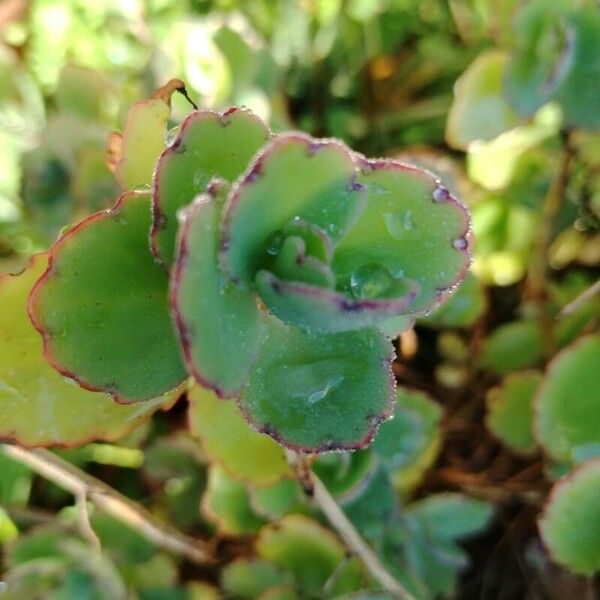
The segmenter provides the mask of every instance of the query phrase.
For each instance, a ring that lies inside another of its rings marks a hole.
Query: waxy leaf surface
[[[600,571],[600,458],[587,461],[573,473],[557,483],[552,490],[539,523],[542,538],[553,559],[573,571],[590,576]]]
[[[283,449],[270,438],[251,429],[242,416],[234,401],[222,401],[212,391],[195,385],[188,394],[190,404],[189,413],[191,431],[199,436],[205,452],[233,477],[252,483],[261,485],[272,484],[286,476],[291,476],[291,472],[285,457]]]
[[[171,276],[171,306],[179,335],[187,368],[199,383],[213,389],[222,397],[230,396],[237,392],[246,380],[250,366],[254,360],[260,343],[262,332],[262,320],[253,295],[240,289],[225,281],[218,267],[217,261],[219,224],[223,198],[227,188],[222,182],[211,186],[212,193],[200,196],[186,212],[179,234],[177,260]]]
[[[153,190],[153,223],[151,236],[153,251],[164,264],[168,265],[172,262],[178,223],[176,215],[178,210],[191,202],[197,194],[204,193],[210,181],[216,177],[232,182],[244,171],[253,156],[270,136],[269,130],[259,117],[247,110],[233,108],[221,114],[213,111],[195,111],[182,124],[177,138],[163,153],[156,167]]]
[[[33,327],[27,315],[26,304],[31,288],[47,267],[47,255],[40,254],[33,257],[30,264],[24,272],[17,276],[5,276],[0,278],[0,375],[0,438],[13,440],[24,446],[78,445],[94,439],[111,440],[117,439],[141,423],[160,407],[169,403],[171,397],[158,398],[133,406],[123,406],[116,403],[109,395],[89,392],[63,377],[43,360],[41,336]]]
[[[333,334],[306,333],[297,328],[289,327],[273,319],[269,324],[257,361],[251,371],[249,380],[241,394],[239,405],[249,421],[257,430],[268,434],[287,447],[311,452],[335,449],[353,449],[362,447],[370,441],[380,422],[389,415],[395,385],[390,364],[394,351],[384,335],[373,329]]]
[[[65,233],[52,247],[49,254],[49,267],[32,291],[29,308],[34,325],[43,336],[46,357],[57,370],[89,389],[110,392],[119,402],[133,402],[153,398],[177,386],[186,377],[167,304],[168,279],[166,274],[155,262],[148,248],[148,231],[150,223],[150,200],[147,194],[128,193],[121,197],[113,209],[94,214]]]
[[[395,297],[395,289],[402,281],[415,282],[420,290],[406,311],[416,315],[426,313],[443,300],[447,292],[455,288],[463,279],[470,263],[469,245],[470,221],[467,210],[428,172],[390,160],[369,161],[361,159],[358,181],[367,191],[367,204],[356,223],[336,248],[333,260],[333,269],[340,281],[372,298]]]
[[[354,185],[355,170],[354,159],[349,149],[340,142],[316,140],[299,133],[279,135],[258,155],[231,194],[224,218],[222,246],[222,265],[231,278],[243,287],[252,287],[256,272],[267,266],[279,249],[277,243],[287,228],[299,221],[319,226],[335,244],[350,227],[360,212],[365,199],[363,192]]]

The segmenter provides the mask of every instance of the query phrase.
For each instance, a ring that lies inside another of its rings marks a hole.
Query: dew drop
[[[439,186],[434,189],[432,196],[435,203],[444,203],[449,201],[450,197],[450,193],[445,187]]]
[[[267,254],[272,256],[276,256],[280,253],[283,243],[284,239],[284,235],[282,231],[277,231],[273,233],[267,242],[266,249]]]
[[[462,237],[458,238],[456,238],[452,243],[453,248],[460,251],[467,249],[468,243],[466,239]]]
[[[406,232],[411,230],[414,228],[414,224],[411,210],[406,211],[401,211],[393,213],[384,213],[384,219],[387,230],[391,237],[398,240],[404,236]]]
[[[390,288],[394,280],[388,269],[379,265],[364,265],[358,269],[351,275],[350,282],[350,286],[351,292],[354,297],[359,299],[380,297]]]

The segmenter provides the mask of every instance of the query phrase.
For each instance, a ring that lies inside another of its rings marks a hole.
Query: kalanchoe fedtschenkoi
[[[151,281],[158,281],[146,239],[142,242],[141,211],[129,222],[120,213],[142,200],[121,201],[114,210],[93,216],[58,241],[51,253],[51,266],[35,289],[30,305],[33,321],[44,336],[52,364],[89,387],[110,391],[120,401],[135,401],[179,383],[183,375],[177,363],[180,355],[193,378],[222,397],[234,397],[249,424],[290,448],[311,452],[359,448],[370,442],[379,424],[392,414],[395,384],[391,368],[394,352],[387,335],[443,302],[465,276],[470,260],[470,219],[467,211],[431,173],[390,159],[369,160],[336,140],[315,139],[300,133],[273,134],[248,110],[231,109],[225,113],[198,110],[185,119],[174,142],[161,154],[154,173],[151,248],[164,267],[172,265],[169,292],[143,293]],[[94,294],[100,296],[103,283],[93,272],[120,274],[115,312],[104,310],[101,327],[94,313]],[[101,347],[104,359],[114,346],[116,361],[127,362],[122,349],[133,352],[132,342],[145,355],[137,364],[92,366],[91,355]],[[162,316],[153,322],[143,307],[147,301],[157,310],[169,303],[179,343],[172,349]],[[51,296],[83,284],[87,289],[80,297],[70,292],[71,328],[55,309]],[[158,321],[168,355],[148,353],[141,330],[158,331]],[[138,269],[132,257],[139,257],[144,267]],[[162,363],[151,373],[153,361]]]

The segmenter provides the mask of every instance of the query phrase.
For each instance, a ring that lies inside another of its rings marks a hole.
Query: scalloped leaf
[[[244,419],[235,403],[221,400],[211,391],[196,385],[188,391],[189,407],[189,420],[192,433],[200,437],[203,448],[210,458],[215,461],[229,474],[235,478],[259,485],[273,484],[284,477],[291,476],[292,472],[286,460],[283,449],[270,438],[251,429]]]
[[[123,132],[116,146],[109,149],[116,153],[118,158],[110,157],[114,164],[115,176],[121,187],[125,191],[141,186],[151,184],[156,162],[164,148],[167,135],[167,123],[171,113],[170,105],[163,99],[157,98],[136,102],[129,111]],[[114,144],[118,138],[112,137],[109,143]]]
[[[228,476],[225,471],[218,466],[213,464],[209,470],[208,485],[201,503],[201,511],[205,517],[216,525],[219,533],[227,535],[239,535],[255,533],[266,522],[254,512],[250,504],[248,492],[244,484]]]
[[[0,386],[0,439],[11,439],[24,446],[74,446],[96,439],[111,441],[119,438],[143,422],[156,410],[171,403],[176,396],[176,392],[135,406],[117,405],[109,395],[89,392],[67,380],[48,365],[42,354],[42,341],[27,316],[26,305],[28,295],[33,285],[47,267],[48,262],[46,254],[34,255],[25,271],[16,277],[8,275],[0,278]]]
[[[499,386],[489,390],[486,397],[487,410],[486,425],[503,443],[516,452],[526,454],[533,452],[536,447],[536,442],[533,436],[533,398],[543,379],[542,374],[536,371],[514,373],[506,377]]]
[[[321,593],[323,587],[335,571],[336,575],[335,583],[330,592],[330,597],[350,592],[360,588],[364,576],[361,564],[355,556],[343,563],[347,550],[331,532],[312,519],[301,515],[288,515],[277,523],[267,525],[260,532],[256,544],[256,549],[259,556],[290,572],[301,589],[301,596],[306,597]]]
[[[372,329],[334,334],[307,333],[272,319],[265,335],[258,359],[251,371],[249,381],[242,391],[239,404],[245,416],[255,429],[271,436],[283,445],[299,451],[316,452],[337,449],[357,449],[369,443],[380,422],[386,419],[389,413],[395,384],[390,365],[394,350],[383,334]]]
[[[597,6],[591,1],[580,6],[567,1],[539,0],[524,6],[519,12],[515,22],[515,41],[510,62],[507,69],[506,86],[508,99],[522,116],[530,116],[541,106],[551,101],[559,102],[564,115],[565,125],[583,129],[597,129],[600,125],[600,115],[597,107],[598,81],[600,73],[600,13]]]
[[[561,480],[553,487],[539,522],[541,536],[552,557],[556,562],[569,568],[574,572],[590,576],[600,571],[600,488],[600,459],[596,458],[585,463],[570,475]]]
[[[503,77],[508,58],[506,54],[498,50],[492,50],[480,54],[454,84],[454,101],[448,114],[445,138],[450,147],[466,151],[471,143],[479,140],[488,141],[509,130],[518,124],[518,118],[504,98]]]
[[[332,140],[317,140],[299,133],[290,133],[277,136],[260,152],[234,188],[226,208],[222,233],[221,262],[227,274],[240,286],[251,289],[256,273],[267,266],[273,254],[273,244],[294,221],[300,220],[323,229],[335,245],[354,222],[364,204],[364,193],[355,184],[355,168],[353,156],[348,148],[340,142]]]
[[[338,285],[352,287],[353,278],[360,277],[364,269],[384,269],[393,280],[408,280],[417,284],[420,288],[407,313],[424,314],[441,302],[463,279],[470,263],[470,217],[465,207],[428,172],[391,160],[368,160],[361,158],[356,160],[360,169],[357,181],[367,191],[367,204],[356,223],[336,247],[333,260],[333,269],[338,278]],[[379,290],[375,293],[368,291],[369,297],[385,297],[388,289]]]
[[[396,486],[404,492],[416,485],[436,458],[441,444],[440,424],[442,413],[441,407],[426,394],[422,392],[399,387],[397,392],[393,418],[381,426],[372,447],[384,467],[391,472]]]
[[[262,319],[254,296],[224,281],[217,262],[219,226],[222,206],[228,186],[223,182],[212,182],[209,193],[199,196],[186,211],[178,236],[178,246],[175,265],[171,273],[170,292],[171,307],[181,342],[185,362],[188,370],[200,384],[209,387],[223,397],[233,396],[246,381],[251,364],[255,360],[262,335]]]
[[[580,339],[557,355],[550,364],[548,371],[535,400],[534,417],[534,435],[548,454],[556,460],[571,462],[577,459],[578,452],[590,445],[600,445],[600,421],[598,417],[598,408],[600,404],[600,335],[592,335]]]
[[[153,253],[166,265],[171,264],[174,251],[177,228],[176,211],[192,201],[196,195],[205,192],[210,181],[216,177],[232,182],[245,170],[252,157],[270,137],[270,130],[260,118],[247,109],[232,108],[222,113],[206,110],[196,111],[189,115],[182,124],[177,138],[162,154],[156,167],[153,195],[153,220],[151,238]]]
[[[123,194],[112,209],[94,214],[65,233],[52,247],[49,254],[49,266],[32,291],[29,302],[29,312],[35,327],[43,336],[46,359],[62,374],[74,379],[87,389],[110,392],[119,402],[134,402],[155,397],[179,385],[186,377],[167,304],[167,275],[154,261],[148,247],[147,238],[150,221],[149,195],[133,193]]]

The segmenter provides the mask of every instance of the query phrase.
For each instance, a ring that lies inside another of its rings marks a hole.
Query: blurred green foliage
[[[109,132],[122,130],[129,106],[172,78],[182,78],[198,106],[222,109],[243,104],[264,118],[276,132],[296,128],[318,136],[336,136],[368,155],[390,155],[432,170],[471,208],[476,242],[471,276],[442,309],[424,318],[398,341],[397,375],[402,383],[394,420],[384,425],[372,448],[349,454],[328,454],[317,458],[313,468],[387,566],[419,598],[492,594],[506,583],[493,558],[500,554],[519,565],[518,595],[566,580],[574,597],[584,584],[567,570],[589,575],[598,571],[598,454],[599,303],[596,296],[560,312],[597,280],[600,261],[600,7],[590,0],[164,0],[5,0],[0,10],[0,273],[17,272],[34,252],[46,249],[65,226],[113,204],[119,188],[105,158]],[[263,452],[259,436],[248,429],[249,452],[203,430],[198,414],[218,415],[224,431],[243,425],[206,402],[201,411],[192,395],[189,434],[180,401],[170,413],[158,415],[116,443],[88,445],[62,453],[75,464],[102,477],[158,516],[195,535],[216,535],[226,551],[221,572],[193,569],[95,511],[91,522],[103,546],[100,555],[79,535],[70,497],[0,454],[0,535],[6,598],[208,599],[269,597],[334,598],[376,588],[286,471],[279,447]],[[182,96],[173,96],[172,129],[191,111]],[[550,552],[540,551],[535,519],[542,513],[542,537]],[[505,538],[517,549],[506,552]]]

